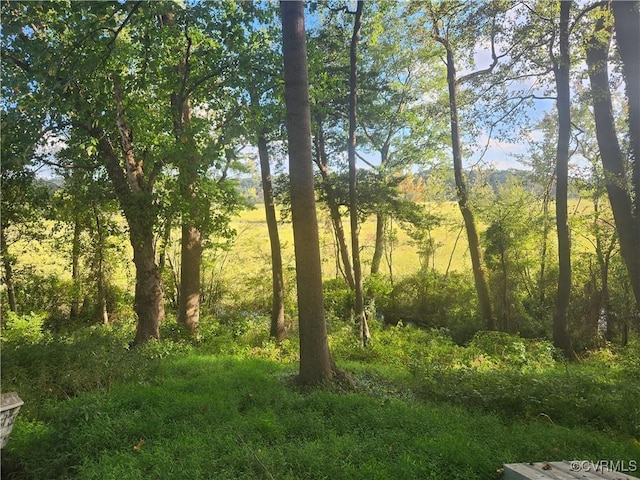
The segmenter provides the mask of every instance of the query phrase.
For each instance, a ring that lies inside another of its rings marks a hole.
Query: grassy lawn
[[[6,346],[3,350],[3,388],[18,389],[26,401],[2,458],[3,478],[32,479],[244,479],[499,479],[498,470],[503,463],[578,459],[640,461],[640,413],[632,410],[639,387],[627,381],[638,371],[624,363],[633,358],[600,359],[570,367],[578,380],[554,398],[552,390],[565,382],[562,364],[543,366],[542,357],[532,354],[529,369],[496,360],[487,371],[457,368],[477,355],[473,347],[448,346],[436,337],[395,328],[377,332],[378,346],[366,352],[351,350],[349,338],[332,338],[338,363],[353,376],[355,387],[338,386],[303,391],[295,384],[296,348],[292,341],[279,346],[254,336],[236,339],[235,344],[220,330],[195,348],[173,339],[132,352],[123,348],[128,332],[94,330],[72,338]],[[600,422],[592,421],[598,410],[578,403],[582,396],[587,404],[602,398]],[[488,391],[496,390],[488,405],[473,400],[472,389],[488,398]],[[549,393],[544,415],[530,407]],[[510,378],[515,382],[512,391],[504,387]],[[539,383],[547,378],[549,390]],[[435,364],[446,368],[434,373]]]

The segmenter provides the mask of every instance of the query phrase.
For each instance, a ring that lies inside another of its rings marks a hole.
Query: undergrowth
[[[367,349],[359,348],[351,326],[334,319],[330,323],[330,341],[334,360],[354,378],[354,387],[343,389],[326,387],[304,391],[295,387],[298,350],[294,331],[280,344],[268,339],[268,317],[235,313],[220,319],[203,319],[199,342],[191,342],[171,318],[162,327],[163,340],[129,350],[133,324],[85,328],[68,335],[41,335],[28,324],[9,325],[2,338],[2,390],[17,390],[25,402],[2,458],[3,478],[28,479],[133,479],[140,478],[231,479],[370,478],[495,479],[502,463],[568,459],[640,461],[640,344],[636,341],[624,349],[603,349],[584,357],[577,363],[566,364],[548,342],[527,340],[512,335],[484,332],[476,335],[467,346],[458,346],[442,331],[427,331],[411,327],[372,325],[373,340]],[[30,327],[22,338],[15,329]]]

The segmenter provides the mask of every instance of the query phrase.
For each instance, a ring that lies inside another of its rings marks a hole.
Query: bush
[[[471,339],[473,334],[484,327],[478,314],[476,295],[472,279],[465,275],[454,273],[445,276],[436,272],[421,272],[403,279],[396,284],[389,296],[381,297],[377,302],[378,312],[382,314],[386,323],[393,324],[401,322],[427,328],[443,328],[447,329],[454,341],[459,344],[465,343]]]
[[[497,365],[521,371],[541,371],[554,366],[555,362],[556,349],[550,342],[525,339],[515,335],[493,331],[482,331],[477,333],[469,344],[469,348],[476,348],[484,355],[488,355]]]
[[[351,318],[354,304],[354,295],[352,290],[342,278],[336,278],[324,281],[323,286],[324,293],[325,311],[328,318],[333,318],[346,320]]]
[[[13,312],[7,312],[5,321],[2,330],[2,342],[19,343],[17,342],[32,344],[43,342],[49,339],[50,335],[44,329],[48,317],[44,312],[36,313],[32,312],[26,315],[19,315]]]

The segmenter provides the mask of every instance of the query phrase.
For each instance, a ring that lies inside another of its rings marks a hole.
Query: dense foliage
[[[201,342],[194,346],[174,319],[165,323],[162,343],[153,342],[131,351],[126,347],[134,325],[85,327],[70,335],[52,335],[34,327],[38,320],[11,318],[2,350],[2,388],[18,388],[25,403],[1,460],[6,478],[178,478],[433,478],[496,479],[502,463],[558,458],[622,459],[628,464],[639,461],[640,411],[637,404],[640,351],[636,342],[623,349],[604,348],[571,365],[557,360],[551,344],[493,332],[480,333],[465,347],[455,345],[443,331],[401,326],[383,328],[376,322],[371,324],[374,341],[366,351],[361,349],[350,327],[343,323],[331,324],[330,341],[336,360],[347,367],[353,382],[313,390],[297,388],[293,376],[298,354],[296,343],[288,339],[279,344],[268,338],[268,316],[239,316],[225,321],[203,318]]]

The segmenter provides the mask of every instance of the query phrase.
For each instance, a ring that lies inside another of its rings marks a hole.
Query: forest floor
[[[31,335],[28,339],[4,341],[2,352],[2,391],[18,390],[25,403],[2,455],[2,478],[27,479],[462,479],[498,479],[503,463],[564,460],[615,461],[631,471],[640,463],[640,349],[637,342],[621,351],[602,350],[573,365],[553,359],[547,344],[500,334],[479,335],[468,347],[455,346],[440,333],[409,328],[373,326],[374,346],[361,351],[347,328],[333,328],[330,341],[336,362],[354,378],[354,387],[330,385],[305,390],[296,385],[297,349],[294,337],[278,345],[264,337],[267,319],[255,317],[243,333],[221,324],[203,325],[203,337],[196,347],[185,341],[173,323],[164,326],[165,341],[129,351],[126,347],[132,326],[86,328],[67,336]]]

